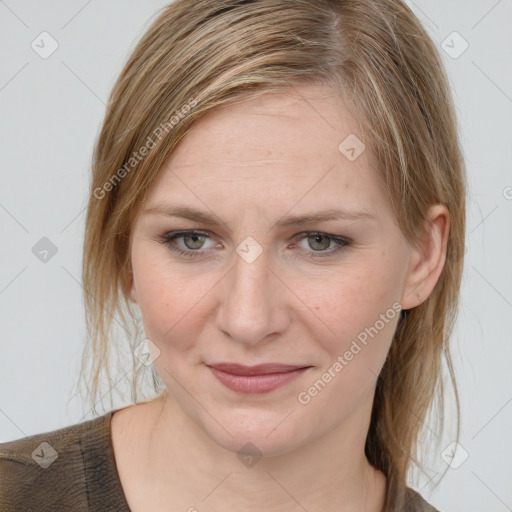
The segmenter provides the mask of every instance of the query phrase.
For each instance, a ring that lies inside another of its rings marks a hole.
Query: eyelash
[[[180,255],[187,257],[195,257],[202,256],[208,250],[185,250],[175,244],[175,240],[183,237],[187,235],[194,235],[210,238],[207,233],[191,230],[165,234],[157,239],[158,242]],[[344,250],[350,246],[351,241],[345,238],[321,232],[305,232],[299,234],[299,241],[312,236],[320,236],[328,238],[335,242],[337,245],[333,248],[326,250],[311,252],[312,257],[327,257]]]

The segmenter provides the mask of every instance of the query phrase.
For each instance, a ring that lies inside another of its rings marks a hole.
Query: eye
[[[169,233],[158,239],[158,241],[173,251],[181,255],[192,257],[203,255],[205,251],[204,246],[206,240],[211,240],[207,233],[192,231],[181,231],[183,232]],[[183,243],[181,246],[178,242],[181,238]]]
[[[315,257],[322,257],[331,255],[335,252],[339,251],[350,245],[350,241],[344,237],[318,232],[309,232],[301,235],[300,242],[307,241],[307,248],[312,250],[311,256]]]

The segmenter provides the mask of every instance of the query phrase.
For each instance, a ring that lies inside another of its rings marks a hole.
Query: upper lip
[[[235,363],[224,362],[220,363],[215,363],[207,365],[208,366],[235,375],[263,375],[267,374],[288,372],[308,367],[304,365],[293,365],[274,363],[269,363],[250,366],[242,365]]]

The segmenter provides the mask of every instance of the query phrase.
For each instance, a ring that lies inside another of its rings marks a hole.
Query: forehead
[[[361,131],[357,121],[344,105],[339,95],[332,89],[326,86],[310,86],[291,87],[278,92],[269,92],[254,98],[249,98],[239,103],[221,106],[210,111],[194,125],[187,135],[180,143],[170,159],[174,168],[199,165],[210,162],[214,159],[224,165],[262,165],[269,163],[266,157],[285,158],[289,161],[301,161],[336,155],[338,146],[344,136]]]
[[[167,160],[147,197],[148,203],[186,197],[194,203],[216,204],[216,210],[222,209],[226,200],[233,209],[262,208],[262,199],[267,207],[279,201],[286,208],[298,203],[304,209],[318,208],[318,202],[330,203],[327,207],[337,207],[342,203],[349,209],[360,209],[364,202],[367,207],[376,205],[383,196],[375,171],[371,167],[371,156],[368,146],[358,158],[351,161],[338,148],[349,136],[357,136],[362,142],[365,138],[358,121],[345,106],[338,94],[327,86],[302,86],[247,99],[241,102],[213,109],[195,123]]]

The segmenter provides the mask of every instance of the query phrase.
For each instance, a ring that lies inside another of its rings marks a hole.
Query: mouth
[[[259,394],[268,392],[289,383],[307,372],[313,366],[292,365],[273,363],[263,364],[252,366],[247,366],[234,363],[216,363],[207,366],[218,381],[228,388],[236,392],[251,394]]]

